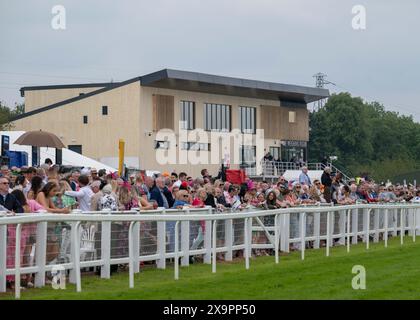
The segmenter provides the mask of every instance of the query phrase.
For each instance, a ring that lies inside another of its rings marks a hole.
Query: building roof
[[[147,86],[172,89],[190,91],[194,91],[215,94],[229,95],[272,100],[281,100],[302,103],[308,103],[320,100],[329,96],[329,92],[327,89],[294,85],[261,81],[229,77],[193,72],[168,69],[163,70],[140,77],[142,86]]]
[[[106,83],[94,83],[72,84],[56,85],[34,86],[30,86],[22,87],[20,90],[21,96],[24,97],[25,90],[26,91],[42,90],[63,89],[79,88],[100,87],[110,87],[114,86],[119,83],[117,82],[110,82]]]
[[[101,83],[79,84],[44,86],[24,87],[20,89],[22,94],[28,90],[37,90],[94,87],[101,87],[100,89],[75,97],[71,98],[46,106],[41,107],[14,117],[11,121],[18,120],[24,118],[87,98],[125,85],[139,81],[142,86],[164,88],[189,91],[236,96],[281,101],[285,104],[292,106],[304,105],[325,98],[329,97],[329,90],[326,89],[286,84],[227,77],[201,73],[168,69],[164,69],[159,71],[142,76],[133,78],[122,82],[112,83]]]

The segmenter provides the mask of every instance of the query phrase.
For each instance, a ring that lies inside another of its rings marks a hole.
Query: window
[[[169,149],[169,141],[155,141],[155,149]]]
[[[295,123],[296,121],[296,112],[294,111],[289,111],[289,123]]]
[[[102,115],[108,115],[108,106],[102,106]]]
[[[206,143],[188,142],[182,142],[181,145],[181,150],[185,150],[200,151],[210,151],[210,144]]]
[[[240,123],[241,132],[244,133],[248,133],[255,134],[256,130],[256,108],[252,107],[239,107]]]
[[[205,130],[226,131],[231,131],[231,105],[215,104],[206,103],[204,110],[204,118]]]
[[[88,123],[88,116],[84,115],[86,116],[83,116],[83,123],[86,124]]]
[[[181,116],[180,118],[182,122],[181,127],[182,129],[187,130],[191,130],[195,129],[195,103],[190,101],[181,101],[181,111],[180,109]]]
[[[68,145],[68,149],[72,151],[77,153],[82,154],[82,145]]]
[[[251,167],[255,167],[256,163],[256,146],[241,146],[240,149],[240,160],[241,166]]]
[[[269,150],[270,154],[272,155],[274,160],[281,160],[280,157],[280,147],[270,147]]]

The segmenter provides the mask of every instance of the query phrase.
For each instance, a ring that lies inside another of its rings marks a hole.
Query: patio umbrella
[[[14,143],[21,145],[26,145],[38,147],[49,147],[59,149],[65,148],[65,146],[59,138],[55,134],[40,130],[38,131],[29,131],[25,133],[17,139]]]

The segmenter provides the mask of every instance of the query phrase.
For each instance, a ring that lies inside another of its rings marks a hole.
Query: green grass
[[[127,272],[115,274],[107,280],[94,276],[82,276],[82,293],[76,293],[74,285],[67,284],[66,290],[55,290],[48,286],[40,289],[30,289],[22,291],[22,299],[192,299],[393,299],[420,299],[420,242],[414,243],[406,236],[404,246],[400,245],[399,238],[390,240],[387,249],[382,242],[371,245],[368,251],[363,243],[352,247],[348,254],[345,247],[333,247],[330,257],[325,257],[325,249],[315,250],[307,250],[305,260],[301,261],[299,252],[281,256],[279,265],[274,264],[274,257],[251,258],[249,270],[245,270],[244,259],[228,263],[224,262],[217,263],[217,274],[211,274],[211,265],[197,264],[180,268],[180,279],[176,282],[173,277],[173,267],[169,266],[166,270],[158,270],[154,268],[143,269],[141,273],[135,275],[135,289],[128,289],[128,276]],[[354,290],[350,284],[355,275],[351,273],[353,265],[363,265],[366,269],[366,290]],[[13,291],[0,295],[0,299],[14,299]]]

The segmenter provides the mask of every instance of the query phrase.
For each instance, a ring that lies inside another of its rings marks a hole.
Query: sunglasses
[[[190,196],[188,195],[183,195],[184,198],[188,198]]]
[[[0,184],[4,184],[5,185],[10,183],[6,182],[2,182],[4,183],[0,183]]]

